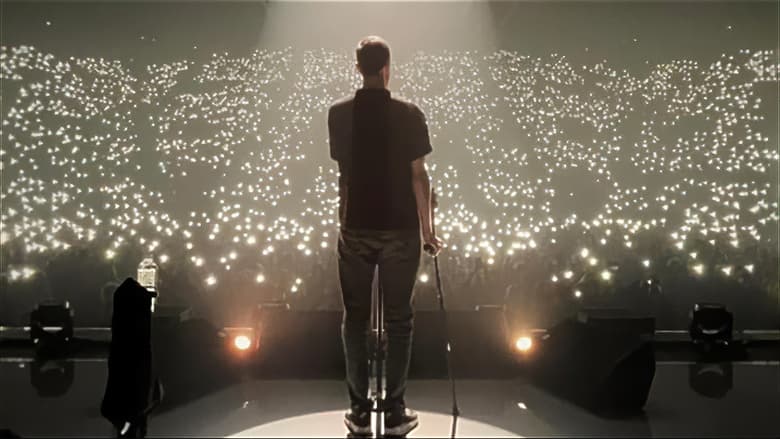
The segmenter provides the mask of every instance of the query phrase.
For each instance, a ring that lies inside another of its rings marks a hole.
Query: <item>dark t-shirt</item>
[[[412,186],[411,162],[432,151],[424,114],[415,104],[391,97],[389,90],[364,88],[356,91],[355,96],[340,100],[330,107],[328,119],[331,158],[338,161],[340,174],[340,202],[339,209],[341,226],[351,229],[378,230],[398,230],[419,229],[416,202]]]

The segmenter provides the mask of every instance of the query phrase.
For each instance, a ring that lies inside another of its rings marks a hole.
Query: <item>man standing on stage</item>
[[[411,354],[411,341],[413,326],[412,293],[420,260],[422,242],[431,246],[432,254],[437,254],[443,245],[433,232],[430,184],[423,157],[432,151],[424,114],[416,105],[393,97],[387,88],[390,71],[390,51],[386,41],[372,35],[360,41],[356,50],[357,68],[363,77],[363,85],[354,95],[336,102],[328,111],[330,155],[339,165],[339,207],[340,229],[338,245],[338,269],[344,307],[342,330],[351,409],[345,414],[345,422],[352,434],[371,434],[367,343],[370,323],[372,282],[375,266],[379,266],[379,281],[384,297],[384,320],[388,341],[386,361],[385,435],[405,435],[418,425],[417,413],[405,407],[404,396]]]

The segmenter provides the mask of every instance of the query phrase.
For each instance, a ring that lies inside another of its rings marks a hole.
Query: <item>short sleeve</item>
[[[416,106],[412,106],[411,128],[409,131],[411,135],[410,142],[410,161],[413,161],[432,152],[432,147],[430,141],[426,119],[424,113]]]

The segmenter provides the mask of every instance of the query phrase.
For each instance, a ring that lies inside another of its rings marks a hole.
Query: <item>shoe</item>
[[[351,434],[358,435],[371,435],[371,421],[370,410],[366,409],[367,410],[353,408],[345,413],[344,422]]]
[[[385,418],[384,427],[385,435],[396,436],[405,436],[419,425],[418,416],[416,412],[403,406],[399,406],[385,413]]]

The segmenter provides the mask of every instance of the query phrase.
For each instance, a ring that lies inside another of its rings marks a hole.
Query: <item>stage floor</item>
[[[733,387],[719,398],[705,397],[689,386],[689,374],[699,365],[689,362],[659,361],[644,415],[618,420],[600,418],[577,406],[553,396],[522,378],[507,380],[460,380],[456,382],[461,415],[457,427],[458,437],[584,436],[683,436],[780,437],[780,423],[776,420],[780,409],[780,368],[777,361],[733,362]],[[336,380],[262,380],[246,376],[225,386],[212,386],[209,392],[195,392],[159,410],[149,420],[149,436],[284,437],[345,437],[347,432],[341,419],[346,405],[346,392],[343,382]],[[6,428],[21,436],[58,436],[107,437],[112,434],[109,423],[100,416],[99,408],[106,381],[107,363],[101,359],[74,360],[72,385],[61,396],[41,397],[32,382],[32,364],[24,358],[0,358],[0,428]],[[420,412],[420,426],[409,437],[449,437],[451,425],[450,385],[448,380],[412,380],[408,383],[407,404]]]

